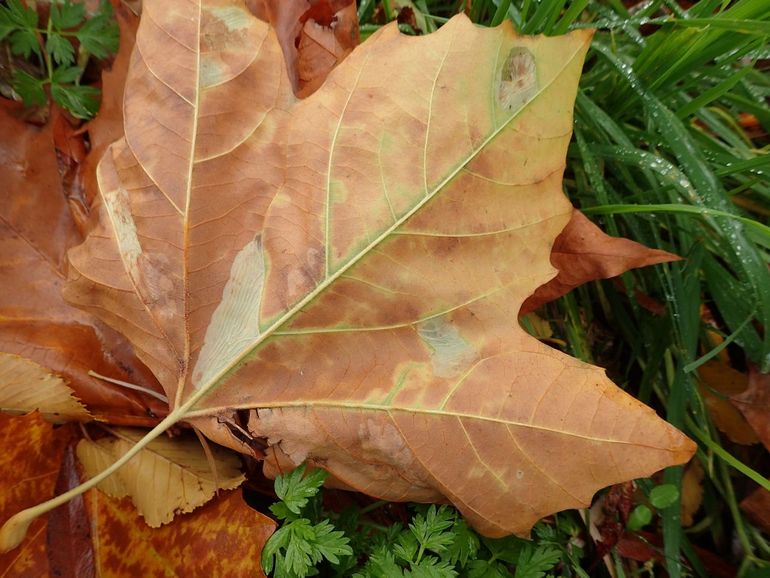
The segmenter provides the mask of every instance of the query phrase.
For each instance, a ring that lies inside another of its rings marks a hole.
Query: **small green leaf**
[[[365,574],[359,576],[362,578],[390,578],[401,577],[405,574],[403,570],[396,562],[393,553],[385,549],[382,549],[372,554],[369,559],[365,568]]]
[[[21,70],[15,70],[13,77],[13,89],[22,99],[26,106],[42,106],[46,104],[47,100],[47,96],[44,89],[44,81],[41,80]]]
[[[314,545],[318,553],[324,558],[333,564],[339,564],[339,556],[353,555],[353,551],[349,544],[349,540],[342,531],[335,530],[333,525],[326,519],[314,527],[316,537]]]
[[[664,509],[673,505],[679,500],[679,491],[676,485],[670,484],[665,484],[654,487],[649,494],[650,503],[657,509]]]
[[[453,578],[459,576],[453,566],[446,562],[443,562],[433,557],[427,556],[422,559],[419,564],[412,564],[409,571],[404,572],[404,576],[411,578]]]
[[[48,37],[46,41],[46,51],[52,56],[54,61],[58,64],[62,64],[66,65],[74,63],[74,48],[70,41],[56,33],[52,32]]]
[[[630,514],[627,524],[627,529],[634,531],[638,531],[652,521],[652,511],[647,506],[642,504],[637,506]]]
[[[69,85],[55,83],[51,85],[51,93],[55,102],[67,110],[77,118],[86,119],[93,117],[98,110],[100,105],[99,94],[99,90],[91,86]]]
[[[98,58],[105,58],[117,52],[119,44],[119,29],[117,23],[112,17],[111,7],[108,2],[102,2],[99,13],[86,21],[83,25],[75,34],[80,42],[83,49]]]
[[[455,523],[455,512],[446,506],[442,506],[437,509],[435,505],[431,505],[424,516],[419,514],[415,515],[412,523],[409,524],[409,529],[423,548],[438,553],[445,552],[454,540],[454,533],[446,531]]]
[[[76,27],[85,19],[85,5],[82,3],[73,3],[67,0],[60,4],[52,3],[50,15],[51,22],[54,28],[58,30],[64,30]]]
[[[5,5],[0,5],[0,40],[10,36],[11,49],[16,54],[23,54],[26,58],[34,51],[40,54],[37,38],[35,30],[38,22],[37,12],[29,8],[18,0],[11,0]]]
[[[308,503],[308,499],[316,495],[323,484],[327,476],[326,471],[319,469],[314,470],[305,476],[305,465],[303,464],[288,474],[278,477],[275,482],[275,491],[280,500],[285,504],[285,508],[289,511],[297,515],[301,514],[301,509]],[[287,515],[281,515],[270,507],[275,515],[285,519]],[[279,508],[282,514],[286,514],[283,510]]]
[[[38,43],[38,39],[35,32],[25,29],[17,29],[16,31],[12,32],[9,38],[12,52],[16,55],[21,55],[27,58],[34,52],[37,54],[42,54]]]
[[[541,578],[559,562],[561,558],[561,553],[558,549],[550,547],[541,547],[535,548],[530,544],[526,544],[519,555],[519,559],[516,565],[515,578]]]
[[[523,540],[512,536],[503,538],[498,539],[482,538],[483,545],[493,554],[494,558],[501,560],[514,565],[519,559],[523,547],[525,543]]]
[[[38,24],[38,15],[35,10],[27,6],[20,0],[8,0],[7,6],[3,7],[3,11],[5,15],[5,21],[9,24],[17,28],[27,30],[34,32]]]
[[[480,541],[478,536],[467,524],[464,520],[460,519],[454,525],[452,529],[455,537],[453,543],[447,548],[446,557],[451,563],[465,567],[469,559],[473,559],[477,556],[480,546]]]
[[[63,66],[65,67],[57,67],[54,71],[52,77],[52,82],[60,84],[72,84],[78,81],[83,71],[83,68],[77,66],[69,67]]]
[[[469,563],[467,570],[467,578],[512,578],[513,576],[504,565],[496,562],[485,560],[474,560]]]

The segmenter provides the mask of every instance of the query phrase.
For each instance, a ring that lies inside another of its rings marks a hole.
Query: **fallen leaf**
[[[301,97],[309,96],[323,83],[329,72],[345,58],[359,42],[359,33],[357,9],[355,0],[261,0],[254,3],[251,11],[262,19],[271,23],[275,30],[285,58],[289,77],[296,94]]]
[[[746,445],[760,442],[754,431],[741,413],[731,401],[731,397],[738,395],[745,391],[748,386],[748,376],[734,369],[721,360],[714,359],[705,363],[698,368],[699,389],[714,423],[733,442]]]
[[[66,275],[66,251],[82,240],[68,208],[67,200],[60,184],[51,125],[40,128],[25,123],[14,116],[15,106],[3,104],[0,109],[0,197],[4,200],[0,209],[0,278],[7,280],[0,294],[0,351],[26,358],[37,363],[61,377],[96,417],[119,424],[151,425],[168,409],[158,401],[89,376],[89,370],[151,389],[158,389],[157,381],[135,356],[130,345],[117,333],[92,316],[69,305],[62,299],[61,291]]]
[[[681,521],[682,527],[691,527],[694,521],[694,516],[701,506],[703,497],[703,488],[704,470],[698,460],[691,460],[685,468],[682,480],[681,511]]]
[[[47,541],[47,555],[50,567],[50,575],[59,578],[95,578],[97,574],[94,553],[94,542],[99,543],[104,537],[92,532],[92,526],[89,520],[84,495],[79,495],[51,512],[48,518]],[[56,483],[56,494],[60,495],[80,484],[81,480],[77,467],[73,440],[67,447],[63,456]]]
[[[149,526],[155,528],[172,521],[176,513],[188,513],[210,500],[219,489],[229,490],[238,487],[244,478],[239,469],[240,461],[236,455],[212,447],[213,462],[209,463],[200,442],[195,439],[174,439],[163,437],[154,440],[132,460],[115,474],[96,486],[112,497],[119,498],[129,496],[139,512]],[[83,439],[78,443],[77,454],[88,477],[92,477],[108,467],[119,458],[144,435],[145,431],[120,428],[113,430],[115,437],[110,436],[94,441]]]
[[[36,410],[51,423],[62,423],[68,421],[89,421],[91,416],[62,379],[37,363],[11,354],[0,353],[0,412],[18,414],[25,414]]]
[[[558,270],[558,275],[536,290],[534,294],[524,302],[521,313],[526,314],[546,303],[552,301],[584,283],[598,279],[607,279],[622,274],[627,270],[682,259],[677,256],[661,250],[651,249],[628,239],[612,237],[602,231],[578,210],[574,210],[568,224],[556,239],[551,254],[551,262]]]
[[[115,16],[120,29],[120,43],[118,52],[109,69],[102,72],[102,98],[99,112],[87,125],[91,149],[91,154],[97,161],[102,155],[106,147],[123,136],[123,100],[124,88],[139,23],[139,18],[121,1],[115,8]]]
[[[269,518],[250,508],[244,501],[239,491],[222,492],[218,498],[206,504],[191,514],[177,518],[171,523],[158,528],[150,528],[141,520],[129,499],[116,500],[106,496],[98,490],[91,490],[86,495],[86,502],[94,534],[99,539],[94,541],[95,556],[100,578],[124,578],[128,576],[140,576],[144,578],[165,578],[169,576],[183,576],[187,578],[209,578],[219,576],[230,578],[264,577],[260,564],[262,547],[275,529],[275,523]]]
[[[741,501],[740,508],[745,512],[752,523],[765,532],[770,532],[770,491],[760,487],[751,492],[748,496]]]
[[[92,569],[98,569],[99,578],[122,578],[126,576],[165,577],[169,575],[196,577],[225,576],[237,578],[241,576],[264,576],[259,568],[262,547],[275,529],[275,522],[250,508],[243,500],[240,491],[222,491],[217,498],[190,514],[180,517],[160,528],[151,529],[139,515],[129,499],[111,499],[98,490],[91,490],[81,497],[84,506],[73,513],[58,509],[51,513],[49,525],[57,524],[60,531],[49,534],[49,555],[52,569],[58,570],[60,576],[87,577]],[[74,488],[80,481],[75,463],[65,460],[59,477],[68,481],[66,489]],[[62,558],[62,549],[68,555]],[[85,524],[87,532],[82,531]]]
[[[24,508],[34,506],[42,500],[53,497],[59,465],[65,447],[69,438],[64,431],[55,432],[52,425],[44,420],[40,414],[33,413],[22,417],[12,417],[0,414],[0,447],[4,448],[0,455],[0,522],[4,523],[9,517]],[[46,555],[46,537],[47,517],[40,517],[32,522],[25,539],[17,550],[0,555],[0,568],[3,578],[16,578],[43,577],[49,575],[49,567]]]
[[[239,491],[226,491],[204,506],[157,529],[149,528],[129,499],[112,499],[98,490],[91,490],[64,507],[55,509],[49,516],[48,555],[53,576],[84,578],[97,575],[101,578],[123,578],[127,576],[139,576],[146,578],[177,576],[209,578],[214,576],[241,577],[263,576],[259,567],[262,547],[275,528],[275,523],[269,518],[255,511],[245,503]],[[72,489],[81,482],[71,445],[61,467],[57,488],[62,491]]]
[[[767,449],[770,449],[770,374],[763,374],[754,366],[750,364],[748,375],[748,386],[742,393],[732,396],[730,400],[744,416],[753,429],[759,439]]]
[[[189,419],[214,440],[249,453],[249,445],[232,433],[240,422],[236,410],[250,410],[249,431],[271,445],[269,457],[324,467],[345,485],[387,500],[450,501],[485,535],[524,534],[546,513],[588,504],[598,488],[688,460],[695,448],[693,443],[607,379],[603,371],[540,344],[515,323],[522,301],[556,273],[549,261],[552,244],[573,214],[560,186],[572,121],[571,108],[590,33],[582,31],[555,38],[516,37],[509,23],[495,29],[476,28],[463,16],[453,18],[435,34],[405,39],[393,24],[380,30],[334,69],[323,86],[303,101],[293,97],[274,33],[235,4],[223,0],[198,7],[146,1],[126,88],[124,138],[110,147],[99,165],[99,215],[85,243],[71,251],[66,298],[123,332],[172,399],[173,419]]]

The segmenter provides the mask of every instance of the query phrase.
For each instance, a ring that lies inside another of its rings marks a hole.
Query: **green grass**
[[[670,577],[711,575],[698,552],[708,552],[739,568],[739,576],[747,578],[770,572],[770,539],[748,521],[737,504],[753,487],[769,487],[770,462],[763,446],[743,447],[732,444],[713,424],[698,388],[696,369],[704,361],[726,351],[735,369],[745,370],[749,363],[770,371],[770,298],[770,137],[770,77],[765,60],[770,58],[770,3],[765,0],[701,0],[686,10],[673,0],[653,0],[630,8],[622,0],[475,0],[471,3],[416,0],[412,3],[428,33],[461,9],[480,25],[496,25],[508,17],[521,33],[555,35],[586,26],[597,29],[577,98],[574,137],[569,152],[565,189],[571,200],[611,233],[682,255],[685,260],[627,273],[620,280],[591,283],[541,311],[572,354],[607,367],[613,379],[699,442],[697,457],[705,470],[703,504],[690,528],[681,528],[679,500],[683,468],[672,468],[653,480],[637,481],[644,495],[662,484],[680,489],[672,503],[656,510],[646,530],[660,537],[660,560],[644,564],[623,558],[615,549],[607,555],[616,576],[663,575],[663,568]],[[555,548],[564,554],[553,576],[610,576],[588,532],[585,513],[565,513],[546,523],[535,535],[534,553]],[[392,8],[405,3],[359,1],[363,37],[379,27],[377,6]],[[632,298],[638,291],[666,305],[666,315],[654,316]],[[760,124],[751,135],[739,121],[741,113],[752,115]],[[716,350],[706,329],[728,338]],[[387,533],[381,521],[368,531]],[[581,556],[567,556],[580,543]],[[706,323],[703,311],[708,310],[713,321]],[[341,515],[326,511],[326,515],[339,521]],[[464,565],[460,575],[473,575]],[[516,559],[508,567],[514,576]],[[365,560],[366,552],[353,549]]]

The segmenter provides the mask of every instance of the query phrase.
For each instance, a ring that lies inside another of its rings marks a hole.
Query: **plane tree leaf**
[[[127,465],[97,487],[114,498],[130,497],[139,512],[151,528],[171,522],[177,512],[187,513],[209,501],[218,489],[228,490],[238,487],[244,479],[240,471],[240,461],[236,454],[213,449],[209,461],[198,439],[175,439],[164,437],[153,441],[145,448]],[[121,428],[114,430],[115,435],[94,441],[83,439],[78,444],[77,455],[87,475],[92,476],[106,468],[140,439],[144,432],[134,429]]]
[[[515,36],[509,24],[481,30],[459,15],[433,34],[409,39],[388,25],[342,61],[317,91],[303,101],[294,98],[275,34],[233,1],[213,0],[197,6],[180,2],[146,2],[125,89],[125,136],[108,149],[98,168],[98,217],[85,243],[71,251],[66,298],[123,333],[166,390],[173,409],[162,427],[186,418],[215,440],[248,453],[255,438],[269,445],[266,465],[292,467],[306,460],[326,469],[342,484],[388,500],[451,501],[485,535],[526,534],[535,520],[554,511],[587,504],[598,488],[686,461],[695,449],[691,441],[610,382],[602,371],[540,344],[519,327],[516,317],[524,300],[557,273],[548,259],[555,239],[573,213],[560,187],[571,130],[573,101],[590,33],[583,31],[553,38]]]

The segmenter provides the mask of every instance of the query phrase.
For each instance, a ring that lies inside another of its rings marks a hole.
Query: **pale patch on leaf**
[[[431,350],[431,359],[434,375],[442,378],[457,377],[476,357],[476,352],[472,347],[460,334],[456,327],[452,325],[450,321],[443,317],[437,317],[417,324],[417,331],[420,337]]]
[[[256,239],[244,247],[234,259],[229,278],[225,286],[221,300],[213,314],[205,336],[202,349],[193,372],[193,383],[197,386],[208,381],[245,347],[260,335],[259,320],[259,311],[264,281],[265,266],[260,240]]]
[[[30,360],[9,353],[0,353],[0,411],[13,414],[23,414],[37,410],[51,423],[63,423],[69,421],[90,421],[91,415],[75,396],[73,390],[67,386],[64,380],[44,367]]]
[[[115,498],[129,496],[149,526],[156,527],[171,522],[177,513],[187,513],[204,504],[213,497],[217,489],[232,489],[238,487],[244,478],[239,469],[240,462],[236,456],[225,451],[212,448],[216,470],[216,478],[199,442],[193,439],[158,438],[152,442],[125,466],[96,487]],[[77,455],[84,467],[87,476],[92,477],[110,465],[121,456],[143,436],[141,431],[123,428],[115,430],[117,437],[107,437],[95,441],[83,440],[77,445]]]
[[[517,111],[536,95],[538,90],[537,69],[534,57],[531,51],[524,47],[516,47],[511,49],[501,70],[501,77],[498,92],[498,101],[501,107],[510,111]]]

